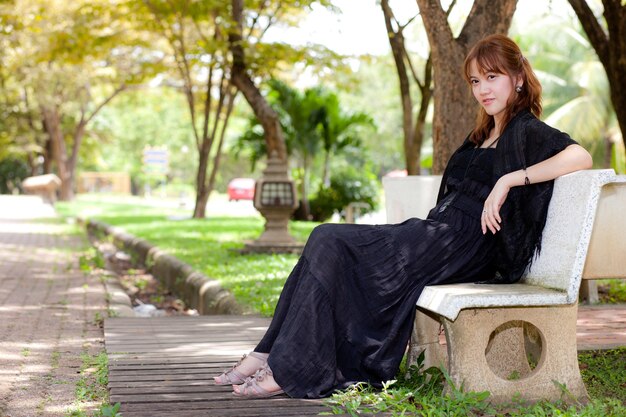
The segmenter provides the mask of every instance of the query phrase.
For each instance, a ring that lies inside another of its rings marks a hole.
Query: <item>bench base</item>
[[[450,380],[456,387],[466,391],[490,391],[493,403],[509,403],[516,395],[528,401],[538,401],[544,399],[552,401],[558,400],[587,402],[588,396],[579,371],[576,344],[576,329],[577,305],[544,307],[472,309],[462,310],[455,322],[441,316],[446,336]],[[427,350],[427,366],[436,365],[442,360],[438,344],[430,343]],[[416,329],[416,334],[433,332],[436,323],[418,311],[418,320],[426,324],[426,328]],[[434,336],[430,334],[431,343],[435,341]],[[427,337],[419,342],[428,342]]]

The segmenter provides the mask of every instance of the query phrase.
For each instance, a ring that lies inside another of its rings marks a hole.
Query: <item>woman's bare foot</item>
[[[232,369],[226,371],[220,375],[214,378],[216,385],[238,385],[244,383],[247,378],[253,375],[266,364],[269,353],[251,352],[251,353],[242,357],[239,362],[232,367]]]

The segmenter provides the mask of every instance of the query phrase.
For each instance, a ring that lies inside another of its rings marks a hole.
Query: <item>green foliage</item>
[[[626,303],[626,281],[618,279],[612,279],[610,280],[602,280],[598,281],[598,291],[600,298],[601,302],[606,303],[613,304]]]
[[[390,413],[394,416],[406,415],[452,417],[482,416],[494,409],[488,403],[489,392],[464,392],[451,385],[451,381],[444,370],[436,368],[423,369],[424,352],[418,358],[417,364],[409,367],[408,371],[401,368],[397,380],[389,381],[383,384],[382,390],[377,390],[369,385],[360,383],[352,386],[344,391],[334,394],[327,402],[334,414],[348,414],[352,416],[357,416],[364,413]],[[451,387],[450,394],[442,395],[443,383],[445,379]]]
[[[303,210],[306,210],[312,182],[318,177],[318,182],[328,185],[333,160],[339,156],[357,152],[361,155],[360,159],[365,159],[364,155],[366,151],[363,147],[361,138],[366,128],[372,131],[373,121],[367,114],[359,112],[352,113],[342,110],[337,93],[319,86],[299,91],[278,80],[269,80],[268,100],[279,114],[281,127],[284,133],[288,155],[296,161],[297,167],[294,177],[299,184],[299,188],[303,203]],[[249,155],[253,170],[255,165],[266,153],[264,133],[257,118],[250,118],[246,132],[238,139],[233,149],[237,155],[244,152]],[[308,213],[302,213],[302,218],[306,219]],[[321,170],[315,167],[321,165]]]
[[[100,404],[97,410],[90,417],[123,417],[119,410],[121,405],[119,402],[111,406],[108,402],[108,392],[107,388],[108,380],[108,355],[103,351],[98,354],[93,356],[86,353],[81,354],[82,363],[79,371],[80,377],[76,384],[76,403],[72,410],[68,413],[68,417],[89,417],[89,415],[84,410],[84,404],[96,402]]]
[[[611,159],[611,155],[606,155],[608,138],[613,137],[613,142],[619,142],[616,134],[619,130],[615,113],[611,103],[609,82],[604,68],[583,30],[579,21],[575,14],[567,13],[547,13],[522,26],[513,27],[514,38],[529,59],[542,85],[544,114],[546,123],[568,133],[592,153],[597,168],[607,168],[605,161]],[[623,159],[624,155],[623,146],[614,146],[613,150]],[[613,160],[611,166],[619,170],[621,166],[618,160]],[[596,2],[588,2],[593,9]]]
[[[80,165],[83,170],[126,172],[130,175],[135,191],[142,191],[147,184],[154,188],[163,180],[163,176],[150,175],[144,171],[143,150],[148,146],[168,149],[169,157],[167,193],[194,193],[194,188],[189,185],[185,186],[180,183],[191,184],[195,181],[197,156],[188,112],[185,108],[185,100],[180,94],[170,88],[156,88],[148,90],[130,91],[119,97],[103,110],[94,121],[94,126],[103,132],[108,141],[92,152],[98,157],[91,161],[86,160]]]
[[[586,364],[599,384],[609,381],[607,385],[598,386],[599,390],[595,391],[590,383],[589,374],[583,366],[583,376],[593,400],[587,404],[572,403],[570,395],[565,386],[556,382],[563,392],[565,401],[548,402],[544,400],[531,405],[519,397],[512,398],[510,403],[496,406],[489,403],[489,392],[464,392],[462,388],[453,385],[445,370],[434,368],[423,370],[424,353],[419,356],[417,364],[409,367],[408,372],[401,367],[397,380],[386,382],[381,389],[376,389],[366,384],[358,384],[336,393],[326,401],[333,414],[347,414],[354,417],[367,413],[388,413],[393,416],[474,417],[573,417],[580,416],[591,417],[626,416],[623,385],[624,377],[622,365],[616,373],[614,369],[614,363],[625,364],[626,348],[618,350],[579,355],[581,364]],[[449,388],[447,394],[441,393],[445,382]]]
[[[404,168],[404,162],[402,126],[402,113],[399,99],[400,95],[396,69],[390,56],[362,57],[359,65],[355,73],[350,75],[352,80],[341,74],[333,74],[333,79],[328,82],[337,86],[339,97],[345,111],[349,109],[353,112],[361,112],[372,116],[376,129],[372,129],[362,136],[363,147],[370,150],[367,156],[371,159],[378,172],[385,173],[392,170]],[[429,137],[430,122],[427,127],[426,139]]]
[[[14,190],[20,190],[22,180],[30,175],[30,169],[24,160],[14,157],[10,157],[5,159],[0,160],[0,194],[6,194],[10,193]]]
[[[320,189],[315,197],[310,201],[311,209],[311,213],[315,221],[324,221],[331,217],[335,211],[340,212],[346,208],[349,204],[355,202],[364,203],[368,206],[362,210],[362,213],[368,213],[374,211],[377,207],[379,187],[378,181],[373,173],[357,169],[351,166],[347,166],[331,175],[330,187],[324,187]]]
[[[579,354],[579,360],[581,373],[589,394],[593,398],[616,398],[626,405],[626,348],[623,347],[618,349],[605,351],[590,351]]]
[[[99,251],[92,247],[88,249],[83,253],[79,257],[79,268],[83,273],[87,274],[91,272],[95,268],[104,269],[105,265],[104,259]]]
[[[119,413],[119,408],[120,410],[121,404],[117,403],[113,405],[102,405],[99,411],[100,413],[98,417],[123,417],[121,413]]]
[[[91,356],[85,353],[81,354],[82,362],[80,373],[81,376],[76,385],[76,396],[79,401],[87,401],[103,399],[107,397],[107,393],[106,389],[108,382],[108,357],[106,352],[102,352],[95,356]]]
[[[102,328],[104,324],[104,318],[100,312],[96,312],[94,315],[94,319],[93,321],[95,325]]]

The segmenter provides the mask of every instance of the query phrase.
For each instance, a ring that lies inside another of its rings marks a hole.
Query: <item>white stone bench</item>
[[[449,373],[452,382],[458,387],[474,391],[489,391],[493,402],[507,402],[517,393],[530,400],[563,398],[563,391],[554,381],[564,384],[573,397],[586,400],[587,394],[578,369],[576,342],[576,326],[578,294],[599,199],[603,185],[620,181],[612,170],[586,170],[561,177],[556,180],[543,237],[541,254],[518,283],[505,285],[466,284],[427,286],[417,302],[418,311],[409,354],[411,363],[422,350],[426,353],[425,366],[440,365],[444,359],[439,343],[440,322],[445,329]],[[384,181],[388,223],[398,223],[410,217],[424,217],[423,213],[411,213],[420,189],[413,187],[418,180],[413,177],[395,178]]]
[[[54,174],[45,174],[41,175],[28,177],[23,180],[21,185],[25,193],[32,194],[40,196],[45,203],[54,204],[56,201],[56,193],[61,185],[61,181],[59,177]]]
[[[601,279],[626,279],[626,216],[622,213],[626,207],[626,175],[619,175],[616,180],[602,187],[588,253],[582,277],[581,292],[581,299],[593,304],[599,302],[596,284],[594,280]]]

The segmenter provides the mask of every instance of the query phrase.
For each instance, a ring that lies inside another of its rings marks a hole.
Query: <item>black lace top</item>
[[[484,202],[493,187],[493,178],[492,171],[495,152],[493,148],[477,148],[469,147],[457,153],[451,160],[446,183],[446,193],[428,217],[444,220],[440,215],[451,206],[460,210],[474,218],[480,220]]]
[[[495,282],[510,283],[519,281],[527,267],[531,265],[534,255],[541,250],[541,239],[553,187],[553,181],[532,183],[528,186],[512,187],[500,211],[502,220],[501,229],[496,235],[498,242],[495,262],[497,271]],[[502,175],[534,165],[553,156],[568,146],[577,143],[566,134],[543,123],[527,110],[523,110],[514,116],[501,134],[493,159],[493,185]],[[452,168],[448,167],[444,174],[438,198],[439,203],[448,195]],[[474,145],[467,139],[450,159],[454,160],[458,154],[466,152],[468,148],[473,149]]]

